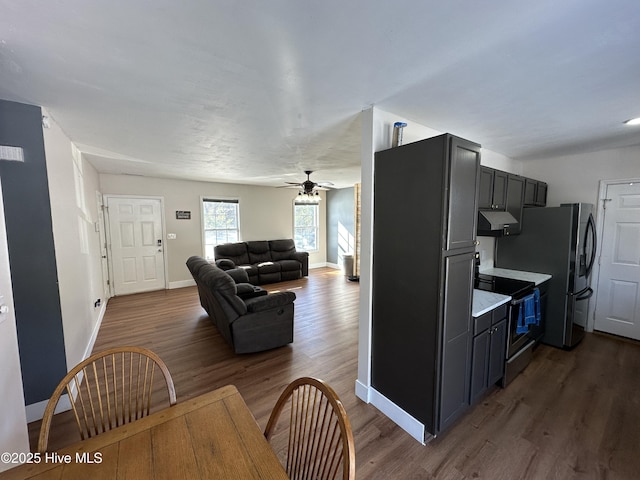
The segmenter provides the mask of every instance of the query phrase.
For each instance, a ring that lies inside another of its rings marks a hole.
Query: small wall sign
[[[189,211],[176,211],[176,219],[191,219],[191,212]]]

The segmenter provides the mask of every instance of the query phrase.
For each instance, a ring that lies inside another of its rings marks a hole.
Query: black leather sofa
[[[297,252],[293,239],[281,239],[277,240],[253,241],[231,243],[218,245],[214,248],[215,264],[223,270],[229,270],[239,268],[246,270],[250,284],[258,285],[298,279],[308,275],[308,252]]]
[[[252,353],[280,347],[293,342],[294,302],[296,295],[290,291],[267,294],[264,290],[257,296],[249,295],[242,299],[238,294],[238,286],[232,276],[201,257],[193,256],[186,261],[187,266],[197,285],[201,304],[223,337],[233,348],[235,353]]]

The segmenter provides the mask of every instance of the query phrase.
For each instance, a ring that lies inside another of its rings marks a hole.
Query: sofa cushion
[[[294,240],[290,239],[281,239],[279,240],[273,240],[269,241],[271,251],[271,255],[274,261],[277,261],[285,259],[292,259],[292,253],[296,252]]]
[[[269,241],[247,241],[247,247],[249,259],[249,263],[253,264],[257,264],[265,262],[269,262],[273,260],[272,259],[269,247]]]
[[[234,268],[229,270],[224,270],[228,275],[232,277],[236,284],[249,283],[249,279],[247,270],[242,268]]]
[[[250,262],[246,243],[244,242],[239,242],[235,243],[223,244],[214,247],[214,254],[216,259],[225,258],[232,260],[236,266],[252,263]]]
[[[301,264],[299,261],[295,260],[279,260],[278,263],[282,272],[299,272],[301,269]]]
[[[248,277],[248,281],[249,283],[253,283],[257,282],[258,276],[258,269],[257,265],[252,265],[246,264],[248,265],[239,265],[238,268],[243,270],[247,273]]]
[[[265,262],[261,263],[258,263],[257,266],[259,275],[262,275],[270,273],[279,273],[281,270],[281,266],[279,262],[278,263],[270,262]]]

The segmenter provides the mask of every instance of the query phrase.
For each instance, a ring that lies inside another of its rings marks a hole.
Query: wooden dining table
[[[288,479],[287,475],[236,387],[229,385],[156,412],[149,416],[92,438],[78,442],[56,452],[41,455],[38,463],[26,463],[1,473],[0,480],[11,479],[137,479]]]

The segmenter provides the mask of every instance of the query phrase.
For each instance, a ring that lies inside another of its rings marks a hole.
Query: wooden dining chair
[[[289,384],[279,398],[272,411],[264,433],[277,454],[291,479],[334,479],[353,480],[355,476],[355,448],[353,435],[348,417],[342,403],[333,389],[322,380],[303,376]]]
[[[43,415],[37,450],[43,454],[47,448],[52,419],[57,405],[62,395],[67,393],[82,440],[105,432],[148,415],[152,407],[152,394],[167,387],[169,406],[176,405],[176,396],[174,384],[168,368],[158,355],[148,349],[133,346],[112,348],[92,355],[77,365],[62,379],[49,400]]]

